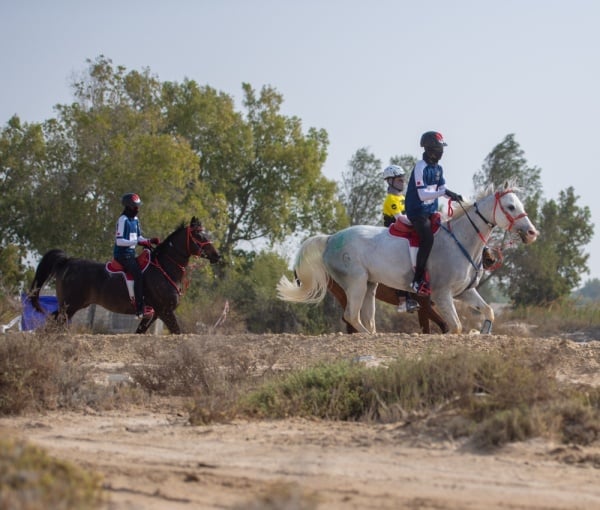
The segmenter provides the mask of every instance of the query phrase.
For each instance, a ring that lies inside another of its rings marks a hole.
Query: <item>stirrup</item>
[[[421,280],[419,281],[414,281],[411,285],[412,290],[419,295],[428,296],[431,294],[431,290],[429,286],[429,283],[425,280]]]
[[[406,311],[409,313],[414,313],[414,312],[419,310],[421,308],[420,307],[419,303],[415,300],[411,298],[407,298],[406,301]]]
[[[136,318],[139,319],[151,319],[154,315],[155,311],[154,310],[151,306],[146,305],[141,313],[139,312],[136,313]]]

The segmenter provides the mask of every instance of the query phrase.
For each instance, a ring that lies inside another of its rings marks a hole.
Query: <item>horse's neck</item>
[[[455,220],[450,219],[446,224],[447,228],[452,231],[455,236],[467,250],[475,252],[481,249],[488,239],[493,228],[487,221],[483,219],[488,217],[483,214],[483,218],[478,214],[476,208],[472,207],[461,216]]]
[[[159,264],[170,277],[175,281],[179,282],[182,278],[188,265],[190,256],[185,256],[179,253],[175,254],[175,253],[162,252],[157,255],[157,260]]]

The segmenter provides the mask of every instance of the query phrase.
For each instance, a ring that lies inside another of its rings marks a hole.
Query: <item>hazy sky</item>
[[[365,146],[386,164],[391,156],[405,154],[420,155],[419,136],[426,130],[441,130],[449,144],[442,162],[449,188],[469,197],[473,192],[472,178],[492,149],[512,132],[531,166],[540,168],[545,198],[558,198],[559,192],[573,185],[580,206],[589,205],[597,233],[589,246],[591,274],[581,279],[600,278],[600,210],[595,199],[600,189],[600,179],[594,151],[599,138],[600,99],[600,3],[596,0],[431,0],[425,1],[381,0],[211,0],[132,1],[0,0],[0,121],[3,126],[14,113],[26,122],[38,122],[54,116],[54,105],[72,102],[71,80],[87,70],[86,61],[102,54],[130,70],[147,68],[162,81],[183,81],[186,77],[241,99],[243,81],[257,89],[270,84],[284,96],[283,113],[300,117],[304,127],[324,128],[330,136],[329,156],[323,173],[338,181],[355,151]]]

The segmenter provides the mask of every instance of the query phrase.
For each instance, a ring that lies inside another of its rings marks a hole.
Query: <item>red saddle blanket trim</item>
[[[129,273],[125,273],[124,267],[117,260],[113,259],[106,263],[106,270],[110,273],[124,273],[127,280],[133,280],[133,276]],[[139,267],[141,268],[142,272],[146,270],[151,261],[150,256],[150,250],[144,249],[139,256],[136,257],[137,262]]]
[[[419,237],[416,231],[412,225],[408,225],[398,218],[394,223],[390,225],[388,230],[391,235],[404,238],[408,240],[411,247],[419,247]],[[441,221],[441,214],[437,212],[431,215],[431,224],[432,232],[435,233],[439,229]]]

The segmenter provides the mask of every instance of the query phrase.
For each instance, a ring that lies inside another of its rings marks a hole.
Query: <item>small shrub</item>
[[[345,362],[332,364],[324,364],[303,370],[291,372],[264,384],[258,389],[246,396],[241,404],[241,411],[257,416],[279,418],[290,416],[312,416],[325,419],[350,420],[359,419],[364,413],[364,388],[362,374],[367,370],[362,366]]]
[[[52,458],[41,449],[21,442],[7,439],[0,439],[0,508],[18,510],[42,510],[54,508],[81,510],[98,508],[102,502],[101,480],[98,475],[84,471],[69,463]]]
[[[558,417],[558,423],[557,427],[562,439],[565,443],[569,443],[581,445],[588,445],[600,439],[600,414],[599,410],[584,403],[579,399],[575,398],[571,398],[560,404],[557,408],[553,409],[552,414]]]
[[[529,438],[540,435],[541,431],[541,424],[537,419],[535,414],[531,409],[525,408],[513,408],[499,411],[485,418],[476,428],[473,434],[472,439],[473,444],[482,449],[488,449],[494,447],[499,447],[511,442],[523,441]]]

